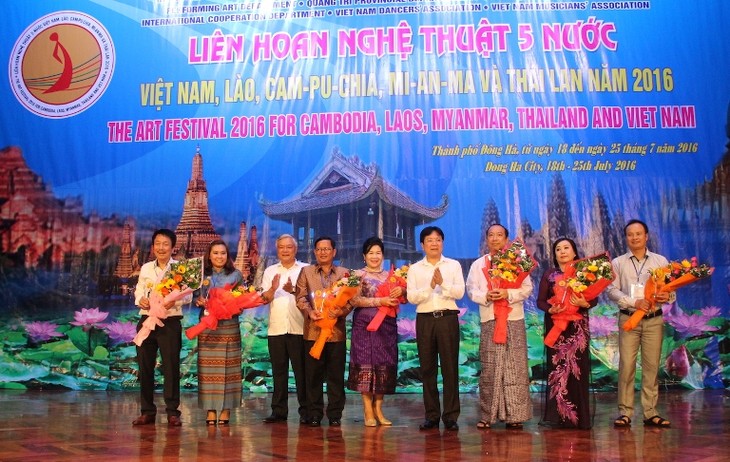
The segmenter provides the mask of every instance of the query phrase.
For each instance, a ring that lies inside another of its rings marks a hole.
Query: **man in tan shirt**
[[[315,304],[321,303],[321,297],[315,297],[316,292],[332,288],[336,282],[347,274],[347,269],[334,265],[336,253],[336,245],[334,240],[328,237],[319,237],[315,242],[315,252],[316,264],[302,268],[297,281],[296,290],[296,302],[304,317],[305,377],[307,399],[309,406],[309,426],[319,427],[324,414],[323,384],[326,377],[328,402],[327,415],[330,426],[340,426],[345,402],[345,389],[344,382],[346,351],[346,343],[345,318],[353,308],[349,304],[333,313],[338,317],[332,335],[327,341],[319,360],[308,354],[320,333],[320,329],[314,322],[322,318],[322,314]]]

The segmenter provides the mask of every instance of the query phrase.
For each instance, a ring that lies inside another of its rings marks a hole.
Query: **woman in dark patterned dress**
[[[379,286],[388,281],[389,271],[383,269],[383,241],[376,237],[371,237],[363,244],[363,256],[367,267],[359,271],[362,278],[361,292],[350,301],[355,308],[352,322],[349,373],[347,385],[348,389],[361,392],[364,411],[364,425],[370,427],[381,425],[392,425],[392,422],[385,418],[382,411],[384,394],[394,394],[396,386],[398,349],[397,348],[397,326],[395,317],[386,316],[379,328],[375,331],[368,331],[367,327],[378,312],[378,307],[383,306],[396,307],[399,303],[398,298],[405,296],[405,289],[400,287],[392,288],[388,296],[375,296]]]
[[[570,302],[580,308],[581,319],[570,322],[552,348],[546,346],[546,361],[545,366],[547,378],[544,412],[540,425],[555,427],[589,429],[592,425],[592,416],[589,399],[590,364],[588,309],[596,305],[597,299],[589,302],[581,295],[572,294]],[[568,263],[579,258],[575,241],[565,237],[556,239],[552,247],[553,262],[555,267],[546,271],[541,279],[536,305],[545,312],[545,335],[551,330],[554,324],[551,315],[563,311],[563,307],[551,304],[547,301],[553,296],[556,277],[561,276]]]

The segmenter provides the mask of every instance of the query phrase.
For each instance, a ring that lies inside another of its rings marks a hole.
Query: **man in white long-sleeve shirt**
[[[139,372],[141,407],[141,415],[132,422],[134,426],[154,424],[156,419],[156,407],[154,403],[155,371],[158,349],[160,354],[164,383],[163,394],[165,402],[168,425],[174,427],[182,425],[179,408],[180,404],[180,355],[182,344],[182,306],[193,300],[191,295],[180,300],[166,303],[167,315],[163,325],[153,330],[140,346],[136,347]],[[138,332],[147,318],[150,307],[149,296],[155,285],[159,283],[175,261],[171,257],[176,241],[176,234],[170,229],[158,229],[153,234],[153,251],[156,260],[144,264],[141,268],[138,282],[135,291],[135,303],[140,309],[141,318],[137,327]]]
[[[490,253],[479,258],[471,265],[466,284],[468,294],[471,300],[479,305],[481,325],[480,348],[481,373],[479,383],[480,405],[480,418],[476,428],[483,429],[490,428],[496,421],[504,421],[508,429],[521,429],[524,422],[532,418],[532,404],[529,393],[529,375],[525,320],[523,303],[533,291],[533,285],[529,276],[524,279],[519,288],[490,288],[484,272],[488,260],[494,253],[503,249],[509,242],[507,229],[500,224],[494,224],[488,228],[486,237]],[[497,343],[493,340],[495,328],[495,301],[506,300],[509,304],[510,311],[507,317],[507,334],[505,343]]]
[[[420,234],[420,240],[425,257],[411,266],[408,272],[407,285],[407,297],[409,302],[417,305],[416,314],[416,337],[423,387],[423,395],[425,410],[425,421],[419,426],[421,430],[437,429],[441,418],[447,430],[455,431],[459,429],[457,422],[460,412],[458,373],[458,359],[460,334],[456,301],[464,297],[465,285],[461,266],[457,261],[443,256],[444,232],[439,228],[432,225],[423,229]],[[437,370],[440,361],[443,384],[443,413],[441,413],[437,383]]]

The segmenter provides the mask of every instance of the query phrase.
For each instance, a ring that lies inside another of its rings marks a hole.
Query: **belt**
[[[644,317],[644,319],[650,319],[657,316],[661,316],[663,313],[662,309],[659,309],[652,313],[646,313]],[[630,316],[634,313],[628,310],[620,310],[620,313],[625,315]]]
[[[439,318],[445,316],[454,315],[458,315],[459,311],[458,310],[444,309],[442,310],[438,310],[430,312],[421,313],[417,313],[418,315],[431,316],[435,318]]]

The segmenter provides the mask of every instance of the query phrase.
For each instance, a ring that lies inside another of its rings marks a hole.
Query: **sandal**
[[[630,417],[623,415],[621,415],[621,416],[615,419],[614,422],[614,427],[619,428],[630,427],[632,422]]]
[[[658,415],[652,417],[643,421],[644,425],[647,426],[657,427],[664,428],[668,428],[671,426],[671,422],[663,418]]]
[[[487,421],[481,420],[476,424],[476,428],[482,430],[491,428],[491,426]]]
[[[212,420],[207,420],[205,421],[207,426],[216,426],[217,421],[214,419]]]
[[[217,422],[219,426],[227,426],[229,423],[230,414],[230,410],[228,409],[222,409],[218,416],[218,422]]]
[[[208,411],[205,422],[207,426],[215,426],[217,421],[216,418],[216,412],[214,411]]]
[[[519,430],[523,429],[523,424],[518,422],[519,423],[506,423],[506,429],[515,430]]]

